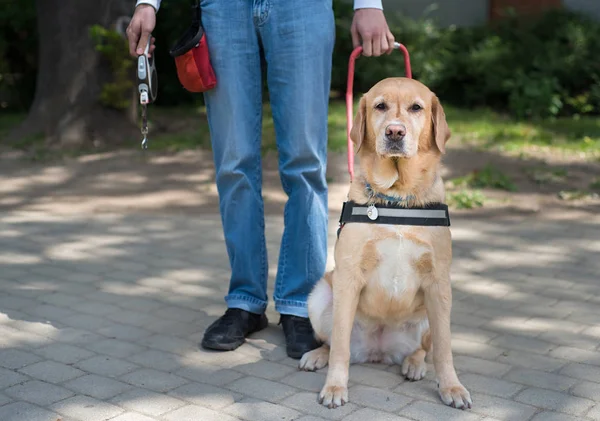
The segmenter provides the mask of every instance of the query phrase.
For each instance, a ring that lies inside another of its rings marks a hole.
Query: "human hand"
[[[363,9],[357,9],[354,14],[351,30],[352,39],[354,48],[361,45],[361,40],[363,50],[362,54],[365,56],[379,56],[385,53],[389,54],[393,51],[395,39],[390,31],[386,20],[382,10],[373,8],[367,8]]]
[[[148,56],[150,57],[155,48],[154,41],[156,40],[150,36],[156,25],[156,10],[150,5],[146,4],[142,4],[137,7],[126,31],[127,36],[129,43],[129,52],[134,58],[144,53],[146,47],[149,41],[150,43],[149,53]]]

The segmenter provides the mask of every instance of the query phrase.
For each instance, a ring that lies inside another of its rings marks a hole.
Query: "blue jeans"
[[[325,271],[327,252],[328,207],[326,175],[327,149],[327,120],[335,26],[331,0],[203,0],[201,4],[203,24],[218,85],[205,95],[225,240],[231,268],[230,289],[225,299],[229,308],[239,308],[255,313],[263,313],[268,303],[267,290],[268,268],[262,190],[261,143],[262,107],[262,76],[260,52],[262,47],[266,64],[266,75],[276,135],[281,183],[288,198],[284,213],[284,227],[273,299],[278,313],[307,317],[306,301],[308,294]]]

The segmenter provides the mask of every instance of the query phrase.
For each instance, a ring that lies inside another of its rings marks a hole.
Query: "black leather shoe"
[[[286,348],[287,354],[290,358],[299,359],[303,356],[303,354],[319,347],[320,345],[316,338],[311,324],[309,318],[305,318],[291,315],[281,315],[279,324],[282,324],[286,340]]]
[[[233,308],[229,308],[224,315],[211,324],[205,331],[201,344],[203,348],[214,350],[230,351],[235,349],[244,343],[247,336],[255,332],[262,330],[268,326],[268,320],[265,314],[254,314],[241,309]]]

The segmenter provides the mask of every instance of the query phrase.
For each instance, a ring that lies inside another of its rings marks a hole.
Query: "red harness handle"
[[[353,114],[353,87],[355,63],[356,58],[362,53],[362,47],[358,46],[353,51],[350,56],[348,67],[348,74],[346,100],[347,116],[347,135],[348,157],[348,170],[350,175],[350,179],[352,182],[354,175],[354,156],[353,145],[350,134],[352,128]],[[412,78],[410,59],[408,51],[404,45],[396,42],[393,47],[402,51],[404,55],[405,73],[407,78]]]

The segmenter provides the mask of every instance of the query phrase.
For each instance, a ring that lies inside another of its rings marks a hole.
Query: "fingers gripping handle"
[[[355,64],[356,57],[359,57],[362,52],[362,47],[360,45],[354,49],[349,58],[346,100],[347,122],[347,136],[348,158],[348,169],[350,176],[350,180],[352,181],[354,177],[354,156],[353,145],[350,134],[352,128],[353,114],[353,87]],[[412,78],[412,74],[409,53],[405,46],[395,41],[394,48],[402,51],[404,55],[405,75],[408,78]]]

